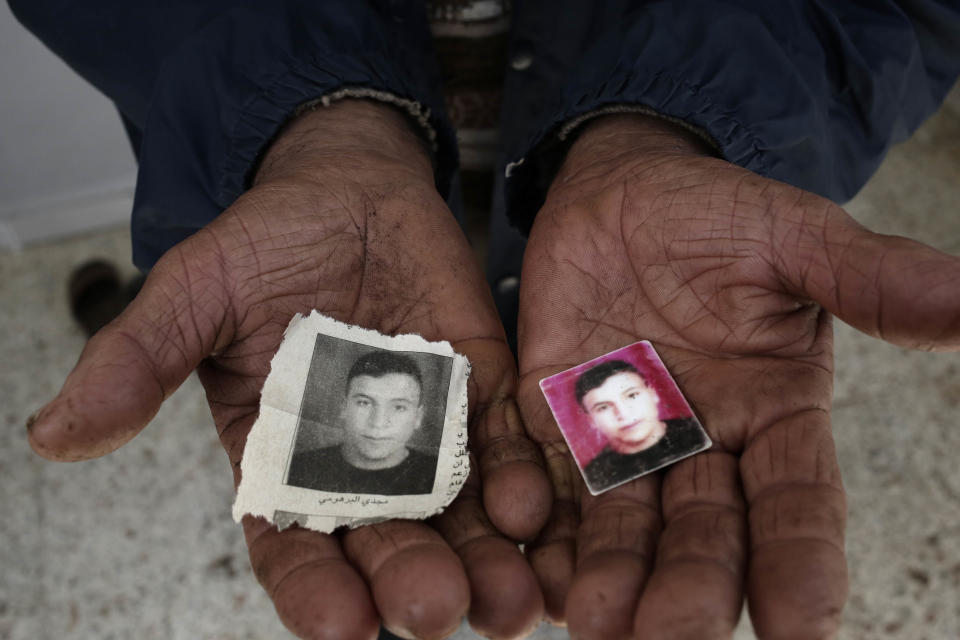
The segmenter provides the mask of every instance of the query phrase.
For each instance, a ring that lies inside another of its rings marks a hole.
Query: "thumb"
[[[841,208],[828,201],[811,194],[804,194],[788,215],[778,218],[774,245],[775,263],[781,276],[793,293],[813,299],[842,320],[862,331],[901,346],[929,350],[960,350],[960,259],[907,238],[873,233],[855,221]]]
[[[173,393],[202,359],[214,350],[224,322],[224,305],[210,305],[211,300],[222,299],[222,284],[189,277],[187,260],[171,260],[169,254],[154,269],[136,298],[124,312],[90,339],[58,395],[28,422],[29,442],[38,454],[53,460],[69,461],[93,458],[113,451],[134,437],[155,415],[166,398]],[[196,295],[202,291],[202,308]],[[169,252],[182,254],[180,247]]]

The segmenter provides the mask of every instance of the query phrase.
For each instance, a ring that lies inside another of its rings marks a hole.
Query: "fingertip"
[[[527,558],[540,586],[544,601],[545,618],[553,625],[566,625],[566,613],[565,608],[567,595],[575,573],[575,542],[567,538],[553,541],[542,546],[528,549]]]
[[[30,415],[27,419],[25,423],[25,427],[28,433],[28,435],[36,423],[40,415],[45,407],[41,408]]]
[[[67,462],[87,460],[105,455],[115,450],[133,438],[139,430],[139,426],[126,429],[117,428],[106,431],[98,429],[87,420],[81,413],[73,411],[72,402],[68,399],[64,401],[59,397],[31,416],[27,422],[28,441],[33,451],[42,457],[52,461]]]
[[[588,639],[611,640],[631,637],[635,610],[647,571],[646,563],[634,553],[612,551],[597,554],[578,568],[576,578],[571,585],[566,600],[566,615],[571,637]]]
[[[516,540],[525,541],[533,539],[545,525],[549,517],[553,496],[551,485],[543,469],[537,464],[527,461],[514,461],[505,464],[483,477],[484,486],[483,495],[484,508],[493,525],[505,535]]]
[[[271,598],[281,620],[293,633],[302,638],[363,640],[376,637],[379,629],[379,619],[365,581],[347,561],[336,538],[295,526],[281,531],[264,519],[245,515],[242,521],[244,533],[249,550],[251,566],[257,579]]]
[[[68,457],[69,451],[60,444],[63,438],[62,434],[65,429],[59,425],[56,419],[51,416],[51,407],[55,404],[55,400],[32,414],[26,421],[26,431],[29,444],[35,453],[49,460],[58,461],[68,461],[72,459]],[[69,425],[68,431],[72,431],[74,427],[73,423]]]
[[[371,579],[371,590],[384,624],[390,631],[402,637],[429,640],[446,637],[455,631],[468,611],[470,603],[470,587],[462,564],[457,556],[445,545],[424,543],[402,549],[383,562]]]
[[[313,640],[371,640],[378,637],[380,624],[365,584],[352,568],[344,562],[328,561],[320,572],[317,565],[303,565],[292,574],[280,582],[273,594],[275,607],[281,620],[288,629],[298,637]]]
[[[111,324],[88,341],[74,368],[67,377],[58,395],[28,421],[28,436],[32,448],[40,455],[51,460],[64,461],[86,460],[108,454],[128,442],[154,417],[165,397],[165,392],[155,370],[134,341]]]
[[[542,619],[544,614],[544,601],[538,583],[529,566],[517,547],[504,539],[491,535],[472,540],[458,550],[467,569],[472,597],[468,619],[472,628],[485,637],[502,639],[526,637]]]
[[[775,639],[810,638],[822,639],[833,638],[839,629],[843,607],[847,596],[847,571],[845,557],[840,550],[820,541],[791,541],[782,545],[771,545],[752,554],[747,587],[751,620],[758,637]]]
[[[697,562],[675,563],[668,573],[654,573],[643,590],[642,597],[634,618],[634,637],[652,640],[699,640],[705,638],[730,638],[738,622],[743,602],[742,591],[735,587],[731,588],[729,571],[718,563],[712,566]]]

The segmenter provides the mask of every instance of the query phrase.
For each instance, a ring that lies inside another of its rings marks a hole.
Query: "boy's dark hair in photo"
[[[575,393],[578,404],[582,405],[583,398],[588,392],[601,386],[610,377],[616,374],[624,372],[630,372],[639,376],[643,380],[645,384],[649,384],[646,377],[631,364],[622,360],[609,360],[593,367],[584,372],[578,379],[575,386]]]
[[[351,367],[348,373],[345,390],[349,390],[350,382],[358,376],[370,376],[376,378],[392,373],[396,373],[409,375],[415,379],[421,391],[421,403],[423,385],[422,378],[419,368],[412,358],[403,354],[387,351],[372,351],[358,358]]]

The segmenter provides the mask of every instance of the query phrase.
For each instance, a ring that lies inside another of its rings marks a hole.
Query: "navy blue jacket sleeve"
[[[345,88],[360,87],[384,92],[422,106],[428,128],[436,133],[437,184],[444,196],[456,164],[455,139],[450,125],[444,120],[440,84],[423,4],[385,0],[275,0],[268,2],[233,0],[138,2],[120,0],[10,0],[16,16],[78,72],[114,100],[128,124],[143,135],[138,154],[140,162],[132,222],[135,264],[148,270],[163,252],[212,220],[244,191],[257,158],[300,104]]]
[[[553,2],[548,15],[537,1],[517,0],[513,56],[532,53],[533,63],[507,76],[504,113],[518,115],[505,121],[509,172],[507,182],[508,214],[521,229],[528,229],[567,147],[556,138],[562,124],[606,105],[638,104],[707,132],[726,159],[759,174],[778,179],[842,202],[852,197],[873,173],[892,144],[907,137],[938,107],[960,72],[960,3],[932,0],[777,0],[720,0],[596,1],[579,21],[558,17],[584,11],[584,3],[572,0]],[[539,121],[523,114],[540,113]]]

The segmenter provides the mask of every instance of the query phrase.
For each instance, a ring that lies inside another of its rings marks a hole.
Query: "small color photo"
[[[540,386],[557,423],[572,452],[590,493],[596,495],[707,449],[713,444],[650,342],[641,341],[616,350],[540,381]]]

